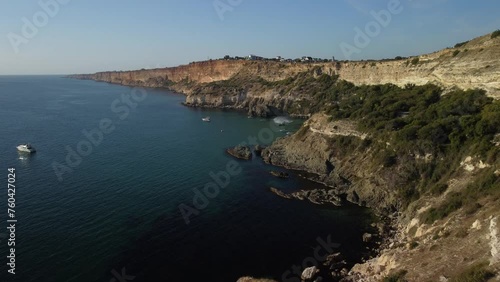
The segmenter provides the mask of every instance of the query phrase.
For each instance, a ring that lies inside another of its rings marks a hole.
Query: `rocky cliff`
[[[404,175],[393,174],[393,170],[387,170],[380,166],[374,165],[371,156],[371,149],[364,141],[368,134],[357,131],[355,122],[347,120],[330,121],[330,117],[319,112],[306,121],[300,131],[293,135],[276,141],[262,152],[262,156],[265,162],[275,165],[297,170],[310,172],[314,174],[311,179],[335,188],[339,194],[345,194],[348,200],[357,204],[377,209],[386,214],[398,210],[397,201],[393,187],[403,180]],[[339,146],[343,142],[352,148],[348,149],[344,146]],[[339,137],[343,138],[341,142],[335,143],[341,139],[333,140]]]
[[[294,89],[285,89],[280,92],[271,91],[259,92],[260,87],[250,87],[257,82],[273,82],[285,80],[301,73],[315,70],[316,74],[338,75],[342,79],[358,85],[367,84],[381,84],[390,83],[402,86],[409,84],[421,85],[431,83],[439,85],[445,88],[458,87],[463,89],[478,88],[485,89],[491,97],[500,98],[500,59],[500,37],[492,38],[490,34],[474,39],[459,47],[446,49],[433,53],[414,57],[395,60],[369,61],[345,61],[321,63],[289,63],[269,61],[221,60],[198,62],[176,67],[146,70],[103,72],[92,74],[70,76],[75,78],[88,79],[132,86],[165,87],[184,93],[188,96],[187,101],[193,105],[210,106],[245,107],[241,100],[264,100],[287,99],[290,94],[292,99],[296,99]],[[225,92],[209,91],[211,83],[231,80],[236,77],[240,83],[248,82],[252,85],[241,84],[238,92]]]
[[[391,217],[393,230],[379,230],[386,239],[381,246],[379,255],[365,262],[355,265],[341,281],[348,282],[373,281],[485,281],[500,271],[499,235],[500,229],[497,225],[498,215],[500,211],[500,159],[492,158],[489,162],[483,162],[479,156],[462,158],[458,167],[441,157],[438,162],[448,163],[450,176],[440,178],[446,183],[445,190],[441,195],[423,192],[407,206],[397,192],[398,188],[407,184],[409,180],[408,167],[431,166],[434,155],[426,155],[397,153],[395,163],[391,165],[378,164],[376,160],[377,146],[367,141],[375,137],[368,133],[357,130],[357,125],[351,120],[335,120],[323,113],[317,113],[307,120],[299,131],[292,135],[278,140],[262,152],[262,156],[265,161],[274,165],[311,172],[315,175],[312,179],[333,187],[337,193],[346,195],[349,201],[372,208]],[[449,214],[435,221],[426,221],[424,215],[436,207],[444,206],[450,210]],[[491,194],[473,186],[489,173],[492,178]],[[448,207],[450,198],[456,199],[466,192],[468,197],[473,197],[470,206],[466,206],[465,200],[458,200],[461,206],[454,208]],[[426,178],[415,170],[419,175],[412,185],[417,186]],[[471,279],[472,276],[481,280],[452,280],[457,278]],[[395,149],[393,145],[388,142],[382,146]]]

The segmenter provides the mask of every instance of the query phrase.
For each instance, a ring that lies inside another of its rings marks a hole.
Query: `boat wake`
[[[278,124],[279,125],[285,125],[293,122],[293,120],[290,120],[288,117],[284,116],[278,116],[273,119],[274,123]]]

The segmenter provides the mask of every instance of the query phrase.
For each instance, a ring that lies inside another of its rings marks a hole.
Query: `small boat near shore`
[[[16,147],[19,152],[29,153],[33,153],[36,152],[35,148],[33,147],[28,143],[29,144],[21,144]]]
[[[202,121],[206,122],[210,122],[211,121],[209,116],[202,118]]]

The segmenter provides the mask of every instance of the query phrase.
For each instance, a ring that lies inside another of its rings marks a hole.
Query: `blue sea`
[[[278,179],[269,174],[270,169],[284,170],[266,165],[258,158],[248,161],[236,160],[225,153],[226,148],[243,143],[269,143],[297,130],[303,121],[295,120],[284,126],[276,127],[271,119],[249,118],[243,112],[195,109],[183,106],[184,96],[162,89],[139,89],[98,82],[70,79],[58,76],[0,76],[0,177],[4,191],[0,193],[0,281],[38,282],[145,281],[235,281],[242,276],[266,277],[288,281],[299,281],[293,266],[311,266],[317,247],[324,248],[322,242],[334,243],[347,258],[358,258],[364,250],[361,238],[372,218],[368,210],[352,205],[341,207],[315,205],[308,202],[283,199],[270,192],[269,187],[277,187],[287,192],[319,187],[292,172],[290,179]],[[7,272],[10,252],[7,207],[8,168],[15,168],[15,275]],[[16,145],[30,142],[38,150],[34,155],[18,154]],[[204,116],[211,116],[211,122],[202,122]]]

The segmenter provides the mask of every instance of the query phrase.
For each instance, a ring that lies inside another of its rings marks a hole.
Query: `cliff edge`
[[[435,84],[446,88],[458,87],[462,89],[469,89],[478,88],[485,89],[490,97],[500,98],[500,59],[500,37],[493,38],[488,34],[457,45],[453,48],[446,49],[429,54],[414,57],[389,60],[371,61],[341,61],[322,63],[291,63],[268,61],[218,60],[198,62],[176,67],[146,70],[101,72],[93,74],[75,75],[69,76],[73,78],[88,79],[131,86],[158,87],[166,87],[186,94],[193,103],[205,104],[200,102],[199,91],[200,86],[205,87],[204,96],[208,93],[206,87],[215,82],[227,81],[236,78],[252,82],[261,79],[266,82],[275,82],[285,80],[301,73],[315,69],[317,73],[336,75],[341,79],[359,85],[365,84],[370,85],[390,83],[400,86],[409,84],[422,85],[429,83]],[[222,99],[228,102],[226,106],[231,106],[237,96],[258,96],[264,99],[280,98],[291,93],[258,93],[250,88],[243,88],[237,93],[209,93],[215,96],[226,96]],[[210,104],[205,98],[204,103]]]

